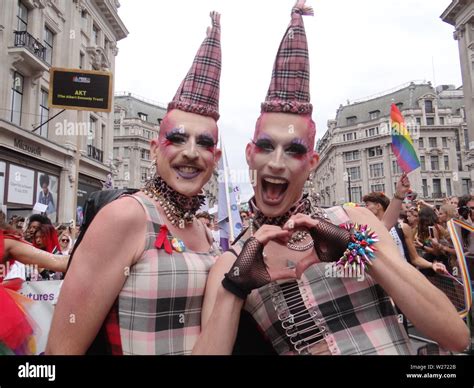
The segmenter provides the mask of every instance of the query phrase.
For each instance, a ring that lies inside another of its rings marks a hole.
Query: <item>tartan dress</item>
[[[301,279],[271,283],[253,291],[248,297],[244,307],[254,318],[260,329],[272,343],[276,352],[281,355],[303,354],[340,355],[414,355],[410,342],[393,306],[390,298],[378,284],[366,273],[364,280],[344,277],[328,276],[328,270],[332,274],[335,264],[322,262],[313,265],[306,270]],[[336,226],[349,220],[342,207],[328,208],[325,213]],[[245,241],[238,241],[241,248]]]
[[[105,327],[107,339],[113,354],[132,355],[136,354],[155,355],[190,355],[201,330],[201,311],[206,282],[211,267],[215,261],[215,253],[212,249],[208,252],[198,253],[187,251],[181,253],[174,251],[170,254],[161,249],[155,248],[154,244],[162,222],[161,217],[151,199],[137,196],[132,196],[142,205],[147,217],[147,229],[145,250],[138,262],[130,268],[130,273],[114,305],[107,318]]]

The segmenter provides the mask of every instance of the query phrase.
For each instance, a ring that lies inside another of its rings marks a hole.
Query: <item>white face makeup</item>
[[[295,202],[301,197],[304,184],[310,173],[317,166],[318,158],[314,151],[309,148],[312,141],[308,138],[311,134],[307,119],[294,114],[272,113],[266,113],[264,117],[254,139],[251,144],[247,145],[246,153],[247,161],[251,170],[255,170],[257,176],[255,188],[255,197],[257,206],[266,216],[273,217],[283,214],[288,211]]]
[[[217,128],[216,123],[212,118],[173,109],[167,116],[166,125],[162,125],[162,132],[158,139],[152,142],[152,151],[156,158],[157,172],[168,185],[181,194],[191,196],[198,194],[209,179],[222,153],[216,148],[217,142]]]

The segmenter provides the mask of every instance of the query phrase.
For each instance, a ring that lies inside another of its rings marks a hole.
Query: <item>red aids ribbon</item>
[[[160,249],[164,248],[165,252],[169,254],[173,253],[172,252],[172,247],[169,241],[168,236],[168,229],[166,225],[162,225],[155,241],[155,247],[159,249]]]

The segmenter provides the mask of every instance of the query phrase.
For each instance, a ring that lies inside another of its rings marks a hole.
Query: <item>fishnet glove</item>
[[[263,254],[264,244],[260,243],[255,237],[250,237],[245,243],[239,255],[228,273],[226,273],[222,284],[224,288],[238,297],[245,300],[248,294],[253,290],[261,287],[271,282],[271,278],[263,259]]]
[[[314,242],[315,250],[321,262],[331,262],[336,261],[343,255],[347,248],[350,241],[350,232],[322,219],[318,219],[318,224],[309,230]]]

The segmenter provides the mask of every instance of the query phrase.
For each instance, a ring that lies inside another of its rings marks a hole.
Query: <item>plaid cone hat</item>
[[[219,118],[218,108],[219,104],[219,91],[221,67],[220,24],[220,15],[216,12],[211,12],[212,26],[208,28],[206,37],[196,55],[192,66],[179,88],[175,96],[168,106],[168,111],[176,109],[205,116],[209,116],[213,118],[217,121]]]
[[[314,15],[313,9],[309,6],[305,6],[305,0],[298,0],[292,11],[290,24],[280,44],[279,50],[274,65],[271,83],[264,103],[261,106],[261,112],[279,112],[301,114],[311,114],[313,108],[310,102],[310,93],[309,89],[310,77],[309,59],[307,41],[302,15]]]

